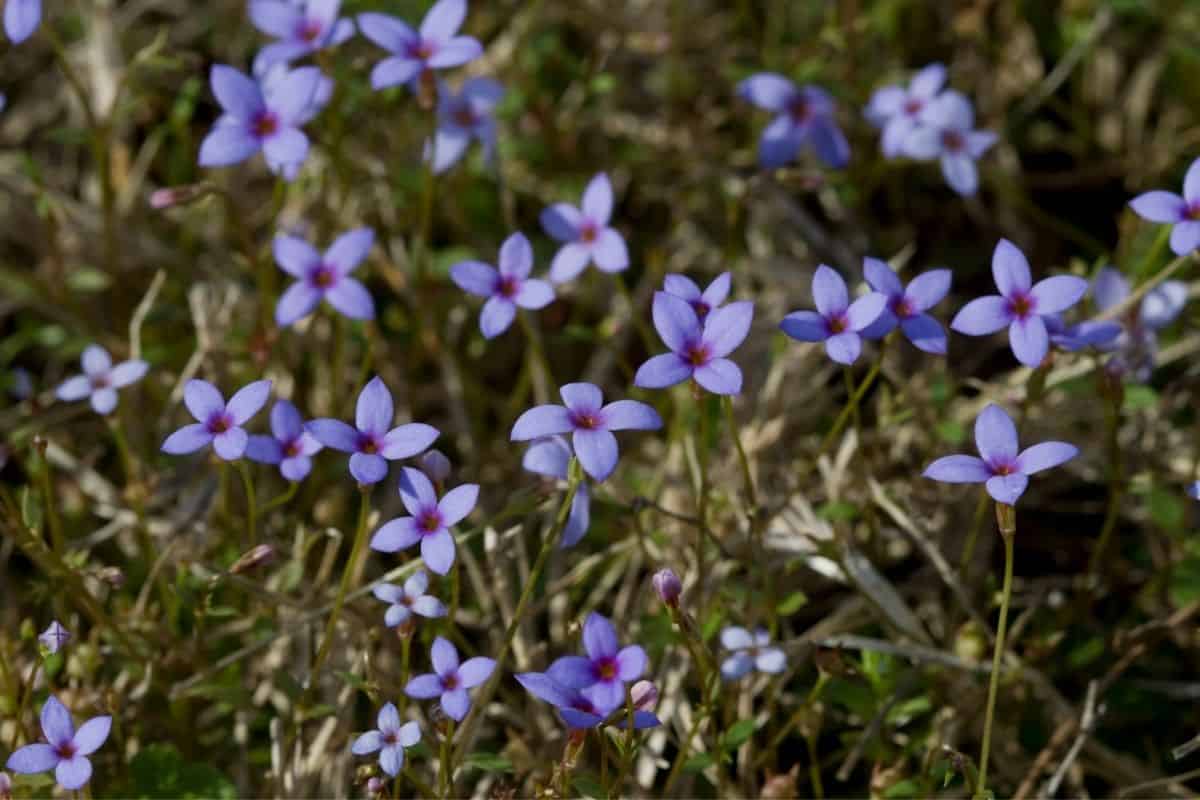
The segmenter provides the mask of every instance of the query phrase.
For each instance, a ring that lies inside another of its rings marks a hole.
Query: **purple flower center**
[[[519,286],[519,279],[513,276],[501,276],[497,282],[495,293],[507,299],[512,299],[517,293]]]
[[[616,679],[618,674],[618,666],[615,659],[611,657],[604,657],[594,662],[593,667],[597,678],[601,681],[610,682]]]
[[[305,42],[310,43],[314,42],[320,35],[323,29],[323,24],[320,20],[312,19],[306,19],[299,24],[296,33],[297,38]]]
[[[585,220],[580,227],[579,238],[583,243],[590,244],[594,242],[598,237],[598,228],[596,224],[590,220]]]
[[[409,46],[408,53],[409,57],[424,61],[430,58],[434,53],[436,49],[435,43],[427,41],[423,39],[418,39]]]
[[[98,390],[107,388],[111,385],[109,377],[107,374],[98,374],[96,375],[90,376],[89,381],[93,390]]]
[[[425,534],[430,534],[438,532],[443,526],[442,516],[437,506],[424,511],[418,516],[416,520],[418,528]]]
[[[794,123],[798,124],[806,122],[811,115],[810,103],[802,96],[796,96],[788,105],[788,113]]]
[[[1185,205],[1182,216],[1185,220],[1200,221],[1200,199]]]
[[[1019,319],[1025,319],[1033,313],[1036,306],[1034,299],[1031,295],[1022,292],[1018,292],[1011,296],[1008,303],[1008,310],[1011,314]]]
[[[694,367],[700,367],[706,365],[711,359],[711,351],[707,344],[701,341],[690,343],[684,349],[684,357],[687,362]]]
[[[1005,476],[1018,473],[1018,471],[1015,464],[1011,462],[1002,462],[998,461],[992,463],[989,465],[994,475],[1001,476]]]
[[[702,299],[692,300],[691,304],[698,317],[703,320],[711,310],[709,304]]]
[[[571,701],[570,707],[574,710],[593,715],[597,714],[597,709],[592,703],[582,696]]]
[[[283,443],[282,450],[285,457],[292,458],[301,455],[301,443],[299,438],[296,438]]]
[[[918,98],[909,98],[905,103],[903,107],[904,113],[911,116],[914,116],[921,111],[924,106],[924,101]]]
[[[457,672],[453,672],[442,677],[441,680],[443,688],[447,691],[452,691],[460,687],[460,680]]]
[[[380,731],[381,735],[381,738],[385,745],[395,745],[398,741],[398,731]]]
[[[965,138],[961,132],[956,130],[944,130],[941,135],[943,146],[948,151],[957,152],[965,148]]]
[[[570,421],[575,428],[590,430],[600,429],[602,420],[598,411],[572,411],[569,416]]]
[[[273,111],[267,110],[263,110],[257,114],[251,122],[251,127],[252,133],[256,138],[263,139],[270,137],[277,133],[280,127],[278,117]]]
[[[453,109],[450,115],[451,119],[459,126],[465,128],[473,128],[479,123],[479,117],[471,107],[467,103],[462,103]]]
[[[381,443],[376,436],[368,433],[360,433],[357,445],[358,451],[365,454],[378,454],[382,448]]]
[[[310,271],[309,276],[310,283],[314,288],[327,289],[335,283],[336,279],[336,273],[328,266],[324,264],[320,264]]]
[[[894,314],[901,319],[905,319],[916,315],[916,311],[911,300],[906,295],[900,295],[891,301],[891,309]]]
[[[850,325],[847,315],[843,312],[828,316],[826,322],[830,335],[837,335],[847,331]]]
[[[221,434],[229,430],[235,426],[232,417],[224,411],[220,411],[213,414],[207,421],[206,426],[209,432],[215,435]]]
[[[77,747],[73,739],[68,739],[58,744],[55,748],[55,753],[60,759],[67,760],[72,759],[75,755],[77,751]]]

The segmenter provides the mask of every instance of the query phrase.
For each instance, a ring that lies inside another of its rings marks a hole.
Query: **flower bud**
[[[44,649],[49,654],[55,654],[63,647],[70,638],[70,632],[66,629],[55,619],[39,636],[39,641]]]
[[[653,710],[657,703],[659,695],[656,685],[649,681],[645,680],[640,680],[632,686],[630,697],[636,710],[649,711]]]
[[[8,774],[4,772],[0,772],[0,800],[12,800],[12,781]]]
[[[253,548],[238,558],[228,571],[232,574],[240,574],[272,561],[275,554],[274,550],[270,545],[262,544]]]
[[[162,188],[150,193],[149,204],[154,210],[162,210],[173,207],[190,204],[210,191],[210,187],[205,184],[192,184],[175,187]]]
[[[682,584],[677,575],[669,568],[662,568],[651,577],[654,588],[661,600],[668,606],[672,608],[677,608],[680,595],[682,591]]]
[[[384,780],[377,776],[373,776],[367,781],[366,788],[369,795],[374,796],[379,796],[383,794],[386,789],[386,784]]]
[[[440,484],[449,476],[451,469],[451,464],[448,458],[438,450],[429,450],[418,459],[418,466],[429,478],[434,484]]]

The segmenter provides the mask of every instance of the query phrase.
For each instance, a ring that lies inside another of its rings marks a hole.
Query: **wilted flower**
[[[274,406],[270,416],[271,436],[253,435],[249,437],[246,450],[247,457],[257,462],[278,465],[282,476],[289,481],[301,481],[308,475],[312,467],[311,456],[323,448],[321,443],[304,429],[302,417],[294,405],[286,400],[278,400]]]
[[[456,35],[466,17],[467,5],[465,0],[440,0],[430,8],[417,31],[402,21],[390,15],[378,13],[363,13],[358,16],[359,27],[363,35],[393,55],[376,64],[371,74],[371,85],[377,90],[392,86],[408,83],[426,71],[457,66],[467,63],[482,54],[482,45],[474,37]]]
[[[554,300],[554,290],[547,281],[529,278],[533,263],[533,251],[527,238],[519,232],[508,237],[501,246],[496,268],[481,261],[465,261],[454,264],[450,270],[450,276],[454,283],[467,292],[487,299],[480,315],[480,329],[485,338],[491,339],[507,330],[516,316],[518,307],[529,309],[541,309]]]
[[[847,285],[839,274],[831,268],[823,264],[815,271],[812,283],[812,292],[817,311],[802,310],[790,313],[781,322],[780,329],[793,339],[806,342],[824,342],[826,351],[832,360],[845,365],[854,364],[861,352],[861,333],[880,317],[887,305],[887,297],[879,292],[871,292],[850,303]]]
[[[117,406],[117,390],[140,380],[147,372],[149,364],[141,359],[129,360],[113,365],[109,353],[100,345],[91,345],[84,350],[81,360],[84,374],[67,379],[56,389],[56,396],[62,401],[74,401],[89,397],[93,410],[102,415],[110,414]]]
[[[302,0],[298,3],[287,0],[251,0],[249,11],[251,21],[262,32],[279,40],[263,48],[254,59],[254,72],[260,74],[275,63],[285,63],[312,53],[341,44],[354,35],[355,27],[350,19],[338,18],[341,0]]]
[[[972,195],[978,190],[978,170],[975,162],[998,140],[994,132],[974,129],[974,112],[968,99],[957,91],[949,90],[927,104],[920,113],[920,126],[904,138],[903,152],[912,158],[925,160],[938,159],[946,182],[960,195]]]
[[[943,64],[933,63],[923,68],[914,75],[907,88],[898,85],[886,86],[874,92],[864,113],[871,123],[882,129],[881,149],[885,157],[893,158],[901,154],[905,141],[920,125],[921,114],[942,89],[946,78],[946,70]]]
[[[572,383],[561,387],[560,393],[565,405],[540,405],[526,411],[517,420],[511,432],[512,441],[526,441],[571,432],[573,449],[584,471],[597,481],[604,481],[615,468],[619,457],[617,441],[612,431],[623,430],[656,430],[662,427],[662,419],[653,408],[644,403],[630,400],[616,401],[602,406],[603,398],[599,387],[589,383]]]
[[[377,729],[362,734],[352,743],[351,751],[356,755],[366,755],[378,751],[380,768],[391,777],[397,776],[403,768],[405,748],[411,747],[421,740],[421,732],[418,723],[413,721],[401,725],[399,714],[394,704],[389,702],[380,709],[377,718]]]
[[[751,301],[735,302],[708,313],[702,324],[691,304],[675,295],[660,291],[655,293],[652,308],[654,325],[663,341],[672,352],[652,357],[639,368],[635,376],[634,385],[643,388],[664,388],[691,379],[708,391],[721,395],[737,395],[742,389],[742,372],[736,364],[725,357],[744,341],[753,319],[754,307]]]
[[[731,287],[731,273],[724,272],[719,275],[702,292],[696,283],[683,274],[670,274],[664,277],[664,291],[689,303],[700,320],[704,320],[709,312],[721,306],[725,302]]]
[[[1200,158],[1196,158],[1185,174],[1182,196],[1160,190],[1143,193],[1130,202],[1130,207],[1140,216],[1150,221],[1173,225],[1170,237],[1170,245],[1173,252],[1181,256],[1191,252],[1200,246]]]
[[[475,657],[461,663],[455,645],[439,635],[434,641],[431,650],[431,656],[434,672],[417,676],[411,679],[405,688],[405,693],[410,697],[424,699],[439,697],[442,710],[453,720],[462,722],[470,708],[470,698],[467,690],[483,683],[494,672],[496,661],[485,657]]]
[[[462,157],[473,139],[478,140],[482,148],[485,162],[490,162],[495,152],[497,136],[494,112],[504,95],[504,89],[498,82],[487,78],[473,78],[465,81],[457,94],[443,85],[439,85],[438,114],[438,125],[428,157],[432,158],[433,169],[436,174],[441,174],[456,164]]]
[[[996,502],[1008,505],[1014,505],[1028,485],[1028,476],[1064,463],[1078,455],[1078,449],[1073,445],[1056,441],[1039,443],[1019,452],[1017,432],[1011,418],[998,406],[990,404],[977,417],[975,425],[975,440],[981,458],[967,455],[955,455],[939,458],[927,467],[923,474],[927,478],[950,483],[985,483],[988,492]]]
[[[769,674],[778,674],[786,668],[786,655],[780,648],[770,646],[770,634],[764,629],[760,628],[752,633],[743,627],[730,626],[721,631],[720,639],[723,647],[733,653],[721,663],[721,674],[727,680],[738,680],[753,669]]]
[[[1088,286],[1084,279],[1069,275],[1054,276],[1032,284],[1028,262],[1022,252],[1008,240],[1001,239],[995,249],[992,262],[993,277],[1000,294],[976,298],[962,308],[951,322],[951,329],[972,336],[987,335],[1008,326],[1012,350],[1019,362],[1030,367],[1039,366],[1049,350],[1049,334],[1043,317],[1064,311],[1082,298]]]
[[[99,749],[108,737],[112,722],[111,716],[98,716],[87,721],[76,731],[70,713],[55,696],[50,695],[41,709],[41,727],[46,742],[27,745],[15,751],[8,760],[5,768],[21,774],[34,774],[54,770],[57,783],[64,789],[71,791],[78,790],[88,783],[92,774],[92,765],[87,756]]]
[[[356,405],[356,428],[336,419],[327,418],[312,420],[304,428],[325,446],[351,454],[349,468],[353,477],[362,484],[373,484],[383,479],[387,473],[387,461],[416,456],[428,448],[440,435],[438,430],[426,424],[412,423],[390,428],[394,415],[392,398],[388,389],[379,377],[374,377],[360,392]]]
[[[764,168],[780,167],[795,159],[803,145],[808,144],[822,161],[831,168],[843,168],[849,160],[849,146],[834,118],[834,101],[824,89],[810,85],[798,86],[789,79],[774,73],[758,73],[738,83],[737,95],[761,108],[776,113],[776,117],[763,131],[759,148],[759,163]]]
[[[563,656],[552,663],[546,674],[558,684],[580,691],[600,709],[611,711],[623,705],[625,698],[625,684],[641,677],[647,666],[647,655],[641,646],[633,644],[620,649],[615,629],[610,620],[592,611],[584,621],[582,637],[587,656]]]
[[[4,8],[4,26],[6,34],[14,45],[22,43],[32,35],[40,24],[42,15],[42,0],[6,0]]]
[[[374,597],[390,605],[385,614],[385,626],[396,627],[407,623],[414,614],[428,618],[436,618],[446,616],[447,610],[444,604],[437,598],[426,593],[428,586],[428,575],[422,570],[418,570],[404,582],[403,587],[387,583],[376,586],[373,590]]]
[[[370,251],[374,241],[373,229],[363,227],[341,234],[323,255],[301,238],[279,234],[274,241],[274,257],[279,267],[298,280],[282,294],[277,305],[275,317],[278,325],[287,326],[310,314],[323,299],[339,312],[352,319],[373,319],[375,314],[373,299],[363,284],[350,276]]]
[[[887,298],[887,304],[877,320],[861,333],[867,339],[880,338],[898,327],[915,347],[926,352],[942,355],[947,353],[947,336],[940,323],[926,312],[944,298],[950,288],[951,272],[947,269],[932,270],[919,275],[905,286],[896,274],[882,261],[868,257],[864,259],[864,275],[870,287]]]
[[[564,481],[568,479],[569,464],[573,454],[570,446],[564,438],[556,435],[535,441],[526,452],[522,464],[525,469],[540,475]],[[577,543],[586,533],[590,523],[590,491],[586,480],[581,480],[577,488],[562,536],[560,546],[564,548],[570,547]]]
[[[38,637],[41,644],[49,654],[56,654],[65,644],[70,638],[70,632],[55,619]]]
[[[218,457],[228,461],[241,458],[247,447],[249,436],[242,426],[260,410],[267,400],[272,384],[270,380],[256,381],[242,388],[226,403],[216,387],[204,380],[192,379],[184,387],[184,401],[189,411],[198,422],[184,426],[170,435],[162,444],[162,451],[171,454],[184,454],[193,452],[211,444]]]
[[[409,467],[403,467],[399,487],[401,500],[411,516],[395,518],[381,526],[371,539],[370,548],[383,552],[395,552],[420,543],[422,558],[432,571],[441,575],[447,574],[455,559],[455,543],[450,529],[467,516],[474,509],[480,487],[476,484],[463,484],[449,491],[439,500],[432,484],[423,471]]]
[[[619,232],[609,225],[614,203],[612,185],[606,173],[597,173],[586,186],[579,209],[567,203],[556,203],[543,210],[540,219],[543,229],[553,238],[564,243],[550,265],[550,279],[556,283],[568,282],[578,276],[592,262],[602,271],[612,273],[623,271],[630,265],[625,241]]]

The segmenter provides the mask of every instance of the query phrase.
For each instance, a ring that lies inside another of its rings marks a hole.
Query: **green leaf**
[[[1123,403],[1123,411],[1138,411],[1152,408],[1158,404],[1158,395],[1153,388],[1141,385],[1126,385]]]
[[[212,765],[186,762],[175,746],[164,744],[151,744],[139,752],[130,763],[130,784],[128,795],[137,798],[164,798],[232,800],[237,797],[235,785],[223,774]]]
[[[465,765],[489,772],[513,772],[513,766],[509,759],[494,753],[482,752],[468,754],[465,758]]]
[[[936,431],[939,437],[947,443],[956,445],[961,443],[966,439],[967,431],[965,426],[955,421],[945,420],[937,424]]]
[[[588,772],[584,771],[576,774],[572,779],[572,785],[582,796],[602,799],[607,797],[607,792],[604,787],[595,776]]]
[[[70,272],[67,277],[66,282],[69,289],[77,292],[86,293],[103,291],[111,286],[111,281],[108,275],[94,267],[80,267]]]
[[[723,749],[730,750],[735,749],[749,739],[754,734],[756,727],[756,722],[752,719],[738,721],[726,731],[721,741],[721,745]]]
[[[777,613],[782,616],[788,616],[794,613],[807,604],[808,598],[803,592],[797,591],[789,595],[780,602],[777,607]]]
[[[693,756],[686,762],[683,768],[683,772],[700,772],[715,764],[714,758],[709,753],[702,753]]]
[[[857,507],[850,503],[837,501],[825,504],[819,507],[817,510],[818,515],[824,519],[834,522],[855,520],[859,515],[859,511]]]

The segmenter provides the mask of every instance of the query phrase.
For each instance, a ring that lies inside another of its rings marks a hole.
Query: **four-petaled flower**
[[[554,300],[554,290],[548,281],[529,278],[533,263],[533,251],[527,238],[519,232],[508,237],[501,246],[496,268],[481,261],[463,261],[451,266],[450,277],[462,290],[478,296],[488,298],[480,314],[480,330],[485,338],[490,339],[506,331],[515,318],[518,306],[527,309],[541,309]]]
[[[323,448],[321,443],[304,429],[302,417],[294,405],[286,400],[278,400],[273,407],[270,416],[271,436],[261,435],[250,435],[246,449],[247,457],[257,462],[278,465],[282,476],[287,480],[294,482],[302,480],[308,475],[312,467],[311,456]]]
[[[743,342],[753,321],[753,301],[735,302],[712,311],[701,322],[692,305],[673,294],[660,291],[655,293],[652,305],[652,318],[660,337],[672,352],[652,357],[639,368],[635,376],[634,385],[643,388],[663,388],[672,386],[690,378],[706,390],[721,395],[736,395],[742,389],[742,372],[736,364],[725,357]]]
[[[406,466],[402,471],[399,488],[402,503],[411,515],[394,519],[381,526],[371,539],[370,548],[382,552],[396,552],[420,543],[422,558],[432,571],[440,575],[446,575],[454,562],[456,551],[454,538],[449,530],[474,510],[480,487],[476,484],[463,484],[449,491],[439,500],[432,484],[423,471]]]
[[[361,263],[373,245],[375,232],[369,228],[360,228],[341,234],[323,255],[301,238],[285,235],[276,236],[273,247],[276,262],[287,273],[298,279],[279,299],[275,314],[277,325],[287,326],[309,315],[321,301],[325,300],[339,312],[352,319],[373,319],[375,312],[373,299],[361,282],[350,277],[350,273]]]
[[[938,159],[946,182],[959,194],[965,196],[973,195],[978,189],[978,170],[975,162],[996,143],[997,137],[994,132],[974,129],[974,113],[968,98],[953,90],[949,90],[928,103],[920,113],[920,126],[904,139],[903,152],[914,159],[927,160]]]
[[[427,71],[458,66],[473,60],[482,54],[482,45],[474,37],[456,35],[464,20],[467,12],[466,0],[439,0],[425,15],[418,32],[394,16],[378,13],[363,13],[358,16],[359,27],[363,35],[393,55],[376,64],[371,74],[371,84],[376,90],[407,83]]]
[[[696,283],[683,274],[670,274],[665,276],[663,291],[687,301],[692,307],[699,319],[703,320],[709,312],[715,310],[725,302],[731,287],[731,273],[725,271],[719,275],[702,292]]]
[[[434,641],[431,650],[431,660],[435,672],[416,676],[410,680],[405,688],[405,693],[410,697],[421,699],[440,697],[441,708],[449,717],[457,722],[464,719],[470,708],[470,698],[467,690],[483,683],[494,672],[496,661],[485,657],[474,657],[460,664],[458,653],[453,644],[439,635]]]
[[[1148,380],[1156,361],[1158,345],[1158,331],[1170,324],[1181,312],[1186,304],[1188,293],[1187,284],[1181,281],[1167,280],[1156,286],[1145,294],[1141,303],[1129,309],[1118,327],[1113,346],[1117,351],[1106,367],[1114,374],[1129,374],[1137,381]],[[1106,267],[1097,274],[1092,287],[1094,302],[1098,311],[1105,312],[1121,304],[1131,293],[1130,283],[1115,269]],[[1110,325],[1113,323],[1092,323],[1096,325]]]
[[[824,342],[826,351],[832,360],[845,365],[853,364],[860,354],[862,343],[860,334],[880,317],[887,305],[887,297],[879,292],[871,292],[850,303],[847,285],[838,273],[823,263],[815,271],[812,283],[812,292],[817,311],[802,310],[790,313],[781,321],[780,328],[785,334],[799,341],[810,342]]]
[[[579,691],[601,711],[612,711],[625,703],[625,683],[639,679],[647,667],[648,657],[640,645],[629,645],[620,649],[616,632],[611,622],[597,612],[590,612],[583,625],[582,636],[587,656],[563,656],[552,663],[546,674],[558,684]]]
[[[408,622],[414,614],[428,618],[436,618],[446,616],[447,610],[444,604],[437,598],[426,593],[428,588],[428,575],[422,570],[418,570],[404,582],[403,587],[386,583],[376,586],[373,590],[374,596],[381,601],[390,604],[385,613],[385,625],[389,627],[401,626]]]
[[[6,0],[4,7],[4,27],[6,34],[14,45],[22,43],[32,35],[40,24],[42,15],[42,0]]]
[[[304,428],[324,445],[336,450],[352,454],[349,463],[351,475],[362,484],[372,484],[380,481],[387,475],[387,461],[402,459],[418,455],[429,447],[440,435],[437,429],[423,423],[410,423],[391,428],[394,412],[392,397],[387,387],[379,377],[374,377],[359,394],[356,405],[355,428],[338,419],[324,418],[308,422]]]
[[[40,643],[49,654],[55,654],[63,647],[70,638],[70,632],[55,619],[38,637]]]
[[[865,111],[866,118],[875,126],[882,128],[881,149],[885,157],[892,158],[902,154],[903,146],[907,139],[921,124],[921,116],[927,105],[937,97],[945,82],[946,72],[944,65],[934,62],[914,74],[907,88],[897,85],[886,86],[874,92]]]
[[[92,408],[99,414],[106,415],[112,412],[117,404],[117,390],[140,380],[146,373],[149,367],[148,363],[142,360],[129,360],[113,365],[109,354],[102,346],[92,345],[84,350],[81,359],[84,374],[67,379],[56,389],[56,396],[63,401],[74,401],[89,397]]]
[[[70,713],[56,697],[50,695],[41,709],[41,727],[46,742],[27,745],[12,753],[6,764],[7,769],[23,774],[34,774],[54,770],[57,784],[64,789],[72,791],[79,790],[88,782],[92,774],[92,765],[87,756],[99,749],[108,737],[112,722],[111,716],[99,716],[88,720],[76,731]]]
[[[1011,348],[1018,361],[1029,367],[1039,367],[1049,350],[1049,335],[1043,316],[1063,312],[1080,300],[1089,286],[1084,279],[1069,275],[1054,276],[1032,284],[1029,265],[1023,253],[1007,239],[1001,239],[995,249],[992,262],[992,273],[1000,294],[981,297],[971,301],[958,312],[951,323],[951,329],[972,336],[987,335],[1008,326]]]
[[[564,203],[556,203],[543,210],[540,216],[541,225],[549,236],[564,243],[552,261],[550,268],[550,279],[556,283],[568,282],[578,276],[592,262],[602,271],[612,273],[623,271],[630,265],[625,241],[621,234],[609,225],[614,201],[611,183],[606,173],[598,173],[590,181],[585,189],[580,208]]]
[[[1196,158],[1185,174],[1182,196],[1160,190],[1143,193],[1130,202],[1130,207],[1140,216],[1149,221],[1173,225],[1170,237],[1171,250],[1177,255],[1185,255],[1200,247],[1200,158]]]
[[[224,111],[200,146],[199,166],[212,167],[228,166],[246,160],[261,150],[271,171],[290,181],[307,155],[310,140],[298,127],[311,119],[314,102],[321,90],[322,76],[317,67],[304,67],[282,73],[272,79],[271,90],[229,65],[216,64],[211,69],[211,88]]]
[[[260,31],[279,40],[263,48],[255,58],[253,67],[255,74],[261,74],[276,63],[286,63],[314,52],[339,45],[354,35],[354,23],[348,18],[337,18],[342,0],[303,0],[296,2],[289,0],[252,0],[249,7],[250,20]]]
[[[990,403],[977,417],[975,425],[976,446],[982,458],[968,455],[955,455],[939,458],[927,467],[923,474],[927,478],[950,483],[985,483],[987,491],[996,502],[1012,506],[1025,490],[1030,475],[1062,464],[1076,456],[1079,450],[1073,445],[1056,441],[1041,442],[1018,452],[1017,432],[1011,418],[998,406]]]
[[[573,449],[584,471],[597,481],[604,481],[615,468],[619,456],[617,440],[611,431],[622,430],[656,430],[662,427],[662,419],[654,409],[645,403],[629,400],[616,401],[604,406],[601,390],[591,383],[572,383],[561,387],[560,393],[565,405],[546,404],[529,409],[518,418],[511,432],[512,441],[527,441],[554,435],[571,433]]]
[[[769,674],[778,674],[786,668],[786,655],[782,649],[770,646],[770,635],[765,629],[759,628],[752,633],[743,627],[731,626],[722,630],[720,640],[723,647],[733,653],[722,662],[720,669],[722,677],[728,680],[736,680],[744,676],[753,669]]]
[[[164,442],[161,448],[163,452],[176,455],[190,453],[212,444],[213,449],[220,458],[230,461],[242,458],[248,443],[248,435],[242,426],[260,410],[266,402],[271,388],[271,380],[255,381],[238,390],[227,403],[217,388],[204,380],[192,379],[184,387],[184,403],[198,423],[187,425],[171,434]]]
[[[473,138],[481,143],[485,163],[491,161],[496,147],[496,126],[493,114],[504,95],[504,88],[497,82],[487,78],[472,78],[465,81],[457,95],[443,84],[439,86],[438,113],[438,125],[432,144],[431,158],[434,172],[440,174],[452,167],[461,159]]]
[[[877,320],[862,332],[863,337],[870,339],[881,338],[898,326],[913,345],[926,352],[944,356],[947,351],[947,338],[943,327],[927,311],[942,300],[950,289],[951,273],[948,269],[930,270],[915,277],[906,287],[895,272],[882,261],[868,257],[864,259],[864,275],[870,287],[887,298],[887,304]]]
[[[377,729],[362,734],[352,743],[351,751],[356,755],[367,755],[378,751],[380,767],[387,774],[392,777],[398,776],[403,768],[404,758],[404,748],[411,747],[421,740],[421,732],[418,723],[413,720],[401,725],[399,714],[394,704],[389,702],[380,709],[377,718]]]
[[[569,464],[573,454],[570,446],[562,436],[551,436],[534,442],[526,452],[523,461],[523,469],[548,477],[564,481],[568,479]],[[590,523],[590,494],[587,481],[579,482],[562,536],[560,547],[565,548],[573,546],[585,535]]]
[[[798,86],[789,79],[774,73],[758,73],[744,80],[737,87],[737,94],[754,105],[777,114],[775,118],[763,131],[759,147],[759,163],[764,168],[781,167],[796,158],[802,146],[807,143],[824,163],[831,168],[843,168],[849,161],[849,145],[834,118],[834,101],[824,89],[811,85]]]
[[[530,672],[515,674],[515,678],[530,694],[552,705],[558,710],[560,717],[569,728],[582,730],[597,727],[616,714],[615,727],[623,729],[627,726],[627,713],[619,710],[620,706],[609,708],[602,708],[578,690],[564,685],[555,680],[547,673]],[[639,730],[658,726],[662,723],[652,711],[634,708],[634,729]]]

